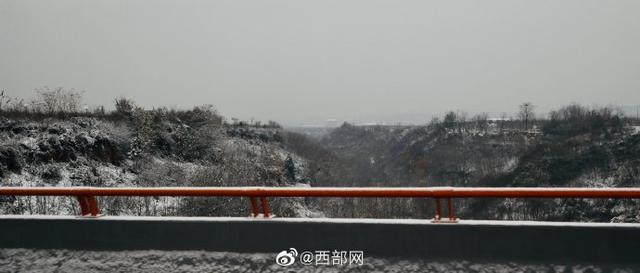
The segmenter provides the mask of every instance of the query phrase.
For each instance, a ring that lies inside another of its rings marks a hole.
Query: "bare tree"
[[[488,127],[488,121],[489,117],[487,113],[480,113],[473,116],[472,121],[474,125],[474,129],[477,131],[482,132],[486,132],[486,131]]]
[[[82,92],[78,92],[73,89],[69,90],[66,90],[61,87],[51,89],[48,87],[44,87],[36,89],[37,96],[32,103],[32,106],[36,112],[42,111],[49,114],[60,113],[76,113],[79,111],[82,100]]]
[[[522,104],[521,104],[519,108],[520,108],[518,115],[519,119],[523,121],[524,121],[524,129],[527,130],[529,126],[529,122],[535,118],[535,115],[534,110],[535,106],[530,102],[526,102]]]
[[[461,134],[466,130],[465,126],[467,123],[468,116],[467,112],[462,111],[458,110],[456,114],[457,116],[458,133]]]
[[[7,107],[6,106],[10,103],[12,99],[9,96],[5,95],[5,90],[2,90],[0,93],[0,112],[4,110],[2,109]]]
[[[124,117],[130,117],[134,112],[137,106],[136,105],[131,99],[128,99],[124,97],[120,97],[115,99],[115,105],[116,113],[123,116]]]
[[[499,128],[501,133],[504,130],[505,124],[507,121],[508,117],[507,113],[503,112],[502,112],[500,116],[499,123]]]
[[[443,127],[447,129],[453,129],[457,126],[456,125],[458,119],[457,115],[454,111],[450,111],[446,113],[443,120]]]

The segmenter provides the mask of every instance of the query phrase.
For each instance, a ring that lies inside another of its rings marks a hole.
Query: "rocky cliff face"
[[[534,130],[501,130],[489,127],[480,131],[470,128],[454,129],[444,128],[439,124],[429,126],[395,127],[383,126],[357,127],[346,124],[322,139],[323,146],[334,153],[347,164],[348,172],[360,186],[464,186],[489,187],[640,187],[640,136],[634,128],[609,125],[590,130],[575,131],[560,134],[556,131]],[[575,221],[629,221],[640,222],[640,202],[632,200],[591,200],[587,199],[561,200],[460,200],[457,203],[462,218]],[[361,205],[360,210],[375,210],[375,214],[391,217],[430,217],[432,208],[430,203],[418,200],[402,202],[390,200]],[[577,122],[573,122],[564,127],[573,128]]]
[[[35,121],[0,118],[0,186],[101,186],[110,187],[133,186],[253,186],[262,185],[273,186],[308,185],[309,181],[306,160],[285,149],[282,138],[283,130],[276,128],[255,127],[202,122],[197,124],[169,118],[153,119],[141,125],[132,119],[110,120],[90,118],[50,119]],[[236,198],[154,198],[150,199],[134,198],[100,198],[102,208],[109,214],[164,215],[249,215],[247,201]],[[69,198],[39,197],[11,198],[5,197],[0,200],[0,210],[4,213],[16,213],[75,214],[75,201]],[[276,200],[273,205],[275,212],[281,215],[307,216],[312,212],[305,205],[293,200]]]

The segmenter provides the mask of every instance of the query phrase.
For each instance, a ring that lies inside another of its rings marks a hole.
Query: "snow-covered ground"
[[[315,218],[289,218],[283,217],[265,218],[259,217],[255,218],[250,216],[244,217],[177,217],[167,216],[163,217],[151,216],[102,216],[98,218],[85,218],[77,216],[43,215],[0,215],[0,220],[13,219],[68,220],[87,221],[160,221],[164,222],[173,221],[187,221],[191,222],[195,221],[210,222],[251,222],[262,221],[286,223],[325,223],[348,224],[374,224],[397,225],[444,225],[501,226],[546,226],[569,227],[619,227],[640,229],[640,224],[636,223],[608,223],[586,222],[562,222],[540,221],[515,221],[493,220],[460,220],[456,223],[435,223],[430,219],[383,219],[361,218],[325,218],[319,216]]]
[[[440,261],[407,260],[364,257],[363,265],[331,265],[327,266],[305,265],[295,263],[287,268],[275,264],[275,253],[256,253],[252,254],[198,251],[95,251],[47,250],[13,249],[0,249],[0,272],[81,272],[85,273],[96,272],[151,272],[155,273],[172,272],[289,272],[450,272],[585,272],[635,272],[640,269],[622,265],[553,264],[534,264],[507,262]]]

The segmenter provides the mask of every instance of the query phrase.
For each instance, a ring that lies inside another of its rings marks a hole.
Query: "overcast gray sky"
[[[333,118],[361,121],[427,121],[431,114],[457,109],[473,112],[514,112],[520,102],[531,101],[543,111],[568,103],[631,105],[640,103],[640,0],[438,0],[270,0],[138,1],[0,0],[0,87],[15,96],[30,97],[34,88],[44,86],[73,88],[86,91],[84,100],[91,105],[110,104],[116,96],[127,96],[148,107],[161,105],[181,107],[213,103],[225,116],[246,119],[277,120],[290,125]]]

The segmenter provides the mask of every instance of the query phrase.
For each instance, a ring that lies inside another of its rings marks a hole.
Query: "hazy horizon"
[[[34,89],[45,86],[84,90],[86,103],[90,105],[110,105],[115,97],[126,96],[145,107],[164,106],[180,108],[211,103],[227,118],[274,120],[290,126],[305,123],[318,123],[330,118],[355,122],[420,123],[448,110],[462,110],[467,112],[514,113],[521,102],[529,101],[537,105],[539,114],[572,102],[588,105],[632,106],[640,103],[640,1],[518,1],[498,0],[482,1],[296,1],[292,0],[260,1],[79,1],[73,0],[45,1],[4,0],[0,5],[0,87],[12,96],[31,97]]]

